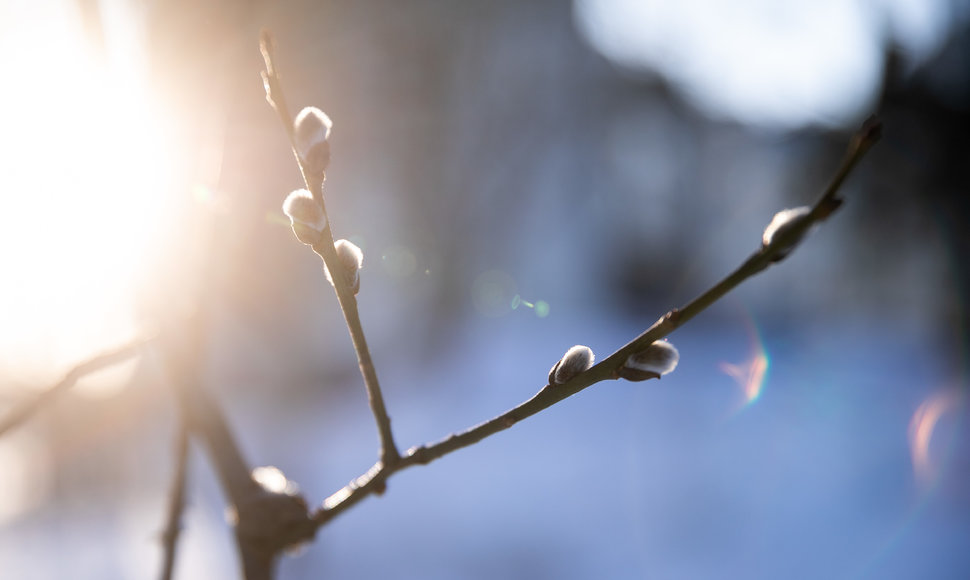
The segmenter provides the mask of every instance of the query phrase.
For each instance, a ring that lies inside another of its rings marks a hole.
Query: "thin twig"
[[[764,270],[803,239],[806,232],[829,217],[843,203],[836,195],[844,180],[865,154],[880,138],[881,124],[874,118],[869,118],[854,135],[840,166],[818,200],[812,207],[807,219],[776,237],[770,246],[762,247],[745,261],[740,267],[681,309],[669,312],[646,331],[592,369],[614,373],[631,354],[641,351],[655,341],[665,336],[710,306],[746,279]]]
[[[161,576],[161,580],[170,580],[173,576],[178,538],[182,528],[181,519],[185,504],[185,490],[187,475],[189,432],[188,424],[184,411],[181,413],[176,437],[174,458],[175,462],[175,468],[171,484],[168,509],[165,528],[162,535],[163,553],[163,564]]]
[[[50,403],[65,392],[84,376],[125,361],[139,353],[142,347],[158,338],[156,334],[148,336],[142,336],[114,349],[93,357],[75,366],[65,375],[63,379],[32,398],[22,403],[8,414],[0,423],[0,436],[22,423],[45,405]]]
[[[746,279],[764,270],[792,248],[810,227],[824,220],[839,207],[842,201],[835,196],[844,180],[865,153],[879,138],[880,125],[875,119],[869,119],[851,141],[849,149],[838,171],[803,223],[779,236],[769,246],[763,246],[734,271],[681,309],[668,312],[639,336],[585,372],[562,385],[547,385],[530,399],[498,416],[457,434],[453,434],[435,443],[413,447],[393,467],[379,463],[325,500],[324,505],[311,516],[315,523],[320,527],[368,495],[382,490],[387,479],[396,472],[413,465],[427,463],[506,429],[524,419],[536,414],[598,382],[618,378],[618,372],[630,355],[641,351],[654,342],[666,336],[718,300]]]
[[[366,340],[360,318],[356,299],[345,277],[336,274],[343,270],[336,253],[332,231],[329,223],[322,233],[320,242],[313,245],[313,249],[323,260],[332,275],[333,285],[351,337],[368,396],[368,401],[376,422],[381,443],[380,460],[384,465],[392,465],[401,459],[394,440],[389,417],[385,406],[376,371]],[[326,213],[323,191],[325,175],[317,176],[307,171],[297,148],[292,117],[285,98],[279,73],[274,61],[274,43],[270,34],[264,30],[260,38],[260,48],[267,69],[262,73],[268,103],[276,110],[290,140],[293,152],[307,188]]]

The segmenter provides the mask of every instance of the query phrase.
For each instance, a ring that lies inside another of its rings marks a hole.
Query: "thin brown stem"
[[[344,276],[335,275],[343,269],[335,251],[332,231],[329,224],[321,234],[320,241],[313,245],[313,249],[322,259],[330,272],[337,298],[348,328],[364,382],[369,404],[377,426],[381,445],[380,460],[384,465],[392,465],[401,459],[393,437],[393,433],[374,365],[365,337],[355,296]],[[267,69],[262,73],[268,103],[276,110],[290,141],[298,165],[308,190],[318,202],[326,215],[323,191],[324,175],[317,176],[307,170],[297,148],[292,117],[286,101],[278,69],[274,61],[275,46],[272,37],[267,31],[262,31],[260,39],[260,47]]]
[[[363,378],[368,396],[368,401],[378,428],[381,444],[381,462],[390,465],[399,460],[400,456],[393,438],[389,416],[386,409],[376,372],[376,368],[372,360],[361,322],[356,298],[345,277],[337,274],[341,267],[331,235],[326,235],[324,242],[313,246],[313,250],[324,260],[330,270],[336,294],[347,325],[358,360],[359,368]]]
[[[413,465],[425,464],[509,428],[517,422],[536,414],[598,382],[618,378],[618,372],[630,355],[641,351],[654,342],[666,336],[714,303],[742,282],[778,261],[780,255],[791,250],[809,228],[827,218],[841,204],[836,195],[842,183],[864,154],[879,139],[879,123],[870,118],[855,136],[841,165],[830,183],[812,209],[804,223],[778,237],[770,244],[762,247],[730,274],[682,308],[669,311],[643,333],[585,372],[562,385],[546,385],[533,397],[500,415],[457,434],[453,434],[435,443],[413,447],[394,465],[375,464],[371,469],[326,499],[322,507],[311,516],[315,524],[321,526],[372,493],[379,492],[388,478],[396,472]]]

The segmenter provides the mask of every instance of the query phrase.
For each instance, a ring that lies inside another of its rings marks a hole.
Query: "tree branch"
[[[66,374],[63,379],[29,400],[25,401],[9,413],[0,423],[0,436],[19,425],[43,407],[65,392],[84,376],[125,361],[139,354],[142,347],[158,338],[158,334],[135,339],[121,346],[91,358],[77,365]]]
[[[370,494],[380,492],[391,475],[411,465],[425,464],[509,428],[517,422],[536,414],[598,382],[619,377],[619,371],[631,355],[642,351],[654,342],[663,338],[714,303],[742,282],[784,258],[812,227],[823,221],[842,204],[837,194],[842,183],[869,148],[879,140],[881,127],[877,120],[869,118],[855,135],[839,169],[819,199],[804,219],[781,231],[730,274],[682,308],[669,311],[639,336],[594,366],[563,384],[547,385],[530,399],[494,418],[432,444],[411,447],[397,464],[389,466],[378,463],[365,473],[326,499],[322,507],[310,516],[317,526],[323,525]]]
[[[384,465],[392,465],[401,459],[393,437],[389,416],[386,409],[376,372],[360,320],[356,298],[347,280],[338,273],[343,270],[336,253],[332,231],[329,223],[321,233],[320,240],[311,247],[322,258],[331,275],[337,298],[348,328],[368,396],[369,405],[376,422],[381,443],[380,460]],[[278,114],[289,138],[293,152],[307,188],[319,204],[326,216],[326,211],[323,193],[325,174],[317,175],[307,169],[297,147],[294,129],[294,120],[287,105],[278,70],[274,61],[275,44],[269,32],[264,30],[260,37],[260,49],[265,62],[266,70],[262,72],[267,101]]]
[[[180,326],[180,333],[170,332],[172,338],[164,342],[161,349],[179,405],[185,410],[185,419],[192,433],[203,445],[236,515],[235,529],[245,580],[272,580],[278,555],[285,547],[312,539],[315,529],[310,523],[305,502],[302,497],[268,491],[255,481],[222,411],[200,384],[201,364],[203,357],[203,328],[198,324]]]

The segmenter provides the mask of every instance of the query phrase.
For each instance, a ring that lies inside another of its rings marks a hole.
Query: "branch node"
[[[406,457],[412,459],[412,462],[417,464],[424,465],[428,464],[430,461],[426,454],[427,447],[423,445],[410,447],[406,453]]]
[[[670,325],[675,326],[679,324],[681,312],[678,308],[673,308],[664,315],[663,322]]]
[[[294,548],[311,541],[315,538],[316,528],[310,517],[306,500],[300,495],[269,491],[260,489],[235,506],[238,519],[236,534],[241,546],[258,553],[274,556],[285,550]]]

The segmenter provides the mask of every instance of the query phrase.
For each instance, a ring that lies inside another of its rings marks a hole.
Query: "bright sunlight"
[[[166,121],[150,101],[136,41],[98,51],[87,41],[74,3],[45,1],[4,3],[0,8],[0,69],[5,77],[0,102],[0,248],[0,390],[45,387],[79,361],[133,338],[139,331],[135,323],[140,288],[151,284],[148,257],[161,240],[161,217],[171,208],[171,153],[162,130]],[[124,375],[101,376],[88,385],[87,392],[111,392],[124,384]]]

